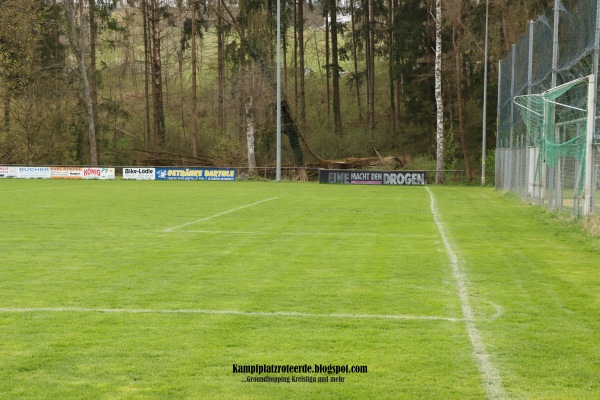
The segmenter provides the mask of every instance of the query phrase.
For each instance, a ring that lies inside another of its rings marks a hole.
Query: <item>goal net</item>
[[[591,176],[593,172],[586,161],[590,158],[591,140],[588,147],[589,132],[594,130],[594,112],[587,112],[595,106],[594,76],[587,76],[548,90],[542,93],[515,97],[514,102],[518,107],[528,135],[527,154],[530,174],[527,176],[529,197],[538,197],[541,203],[547,203],[549,207],[562,208],[566,201],[571,203],[574,214],[578,213],[580,202],[584,200],[582,213],[587,214],[586,204],[590,199]]]

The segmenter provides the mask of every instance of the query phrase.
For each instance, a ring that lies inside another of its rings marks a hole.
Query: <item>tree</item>
[[[297,7],[298,11],[297,16],[297,33],[299,60],[299,65],[297,70],[299,70],[300,90],[299,96],[300,100],[300,120],[304,125],[306,121],[306,98],[305,75],[305,68],[306,68],[304,55],[305,51],[304,38],[304,0],[297,0]]]
[[[90,47],[89,52],[90,56],[88,80],[89,80],[90,93],[93,117],[95,133],[94,135],[97,141],[99,130],[98,96],[97,79],[97,69],[96,52],[97,32],[98,32],[96,20],[96,0],[88,0],[89,5],[88,10],[89,19]],[[83,3],[81,7],[83,10]]]
[[[96,124],[90,84],[86,63],[87,41],[86,19],[83,10],[83,0],[80,0],[76,12],[73,0],[68,0],[66,12],[69,16],[70,30],[70,40],[71,46],[79,61],[79,66],[83,89],[88,122],[88,136],[90,148],[90,165],[98,165],[98,156],[96,132]]]
[[[325,25],[325,54],[326,76],[326,95],[327,117],[327,126],[330,127],[331,105],[331,89],[330,80],[331,74],[330,51],[330,21],[329,4],[328,2],[324,9]]]
[[[18,150],[18,138],[12,133],[11,124],[11,116],[12,104],[15,99],[23,94],[25,89],[31,81],[34,70],[33,59],[33,51],[36,47],[37,36],[40,29],[40,21],[33,1],[13,0],[0,0],[0,78],[2,82],[2,90],[3,122],[0,128],[0,162],[9,162],[15,157]]]
[[[329,6],[331,18],[331,55],[332,59],[331,64],[333,99],[333,104],[334,126],[335,132],[338,136],[342,136],[342,127],[340,103],[340,86],[339,82],[340,74],[338,44],[338,32],[337,9],[337,4],[336,0],[329,0]]]
[[[442,13],[441,0],[435,0],[435,35],[436,39],[435,46],[435,80],[436,116],[436,121],[437,125],[436,134],[436,183],[439,184],[443,183],[444,155],[444,121],[443,108],[442,85]]]
[[[223,7],[229,17],[228,24],[234,28],[239,35],[242,46],[256,63],[263,75],[266,82],[273,93],[277,91],[277,84],[275,75],[272,66],[273,62],[272,58],[274,51],[262,50],[258,44],[259,37],[248,35],[240,26],[237,20],[227,6],[222,2]],[[300,166],[304,165],[304,156],[300,141],[301,136],[300,131],[295,121],[287,99],[283,96],[281,101],[282,123],[282,131],[288,138],[294,154],[296,164]],[[240,13],[240,18],[244,18],[244,13]],[[271,39],[269,43],[274,42]],[[268,55],[266,57],[263,51]],[[271,59],[268,56],[270,53]]]
[[[248,159],[248,170],[250,175],[254,175],[256,172],[256,161],[254,144],[255,144],[254,114],[253,103],[253,97],[249,95],[245,102],[246,126],[247,151]]]
[[[152,37],[152,84],[154,119],[154,132],[157,148],[160,149],[164,146],[166,138],[165,118],[164,114],[163,95],[162,67],[161,56],[161,21],[159,0],[152,0],[151,5],[150,22]]]
[[[394,33],[394,25],[397,12],[397,5],[394,0],[388,0],[388,45],[388,54],[389,60],[388,64],[389,84],[389,92],[391,129],[394,135],[396,134],[397,126],[397,116],[395,87],[396,79],[395,65],[397,62],[397,58],[395,54],[395,44],[396,36]]]
[[[148,0],[141,0],[143,27],[144,58],[144,83],[145,117],[144,122],[146,147],[147,151],[152,145],[152,131],[150,125],[150,90],[149,88],[151,80],[150,76],[151,68],[152,70],[150,61],[151,57],[151,42],[149,39],[149,25],[150,21],[148,9]]]
[[[191,27],[192,35],[192,85],[192,157],[198,157],[198,151],[197,114],[197,45],[196,41],[197,33],[196,34],[197,29],[196,25],[197,19],[197,0],[192,0],[192,23]]]
[[[375,0],[363,0],[364,16],[364,24],[363,28],[364,32],[365,59],[366,67],[366,85],[367,113],[368,127],[372,140],[374,136],[375,125],[375,42]]]
[[[448,19],[452,28],[452,42],[455,61],[455,86],[459,127],[459,131],[463,153],[465,168],[465,173],[468,180],[472,179],[472,173],[470,164],[469,153],[465,129],[465,104],[463,92],[463,70],[464,66],[463,59],[463,49],[462,45],[464,25],[463,20],[463,0],[453,0],[453,5]]]
[[[218,79],[218,126],[222,135],[225,131],[226,127],[225,110],[225,89],[226,81],[225,58],[226,34],[227,25],[225,23],[223,17],[223,5],[221,0],[217,0],[217,45]]]
[[[355,4],[354,0],[350,0],[350,2],[351,30],[350,28],[353,68],[353,73],[351,81],[351,85],[355,86],[356,99],[359,116],[359,120],[362,121],[363,119],[362,108],[362,103],[361,99],[360,88],[363,78],[362,79],[363,74],[359,73],[358,64],[358,43],[360,32],[356,29],[355,25],[358,18],[355,12]]]

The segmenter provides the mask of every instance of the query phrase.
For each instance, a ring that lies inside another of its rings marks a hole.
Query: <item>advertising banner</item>
[[[319,172],[319,183],[341,184],[364,185],[426,185],[426,173],[423,171],[379,171],[357,170],[331,170],[321,169]]]
[[[16,178],[17,176],[17,168],[15,167],[4,166],[0,166],[0,178]]]
[[[214,181],[236,181],[236,169],[218,168],[185,168],[171,167],[169,168],[156,168],[156,180],[191,180]]]
[[[155,168],[137,167],[124,167],[123,170],[123,180],[155,180]]]
[[[51,175],[50,177],[53,179],[83,179],[83,167],[50,167]]]
[[[88,167],[90,168],[83,168],[83,179],[90,179],[111,180],[115,180],[115,169],[113,168]]]
[[[18,178],[33,179],[37,178],[42,179],[49,179],[51,176],[51,171],[49,167],[16,167],[16,177]]]

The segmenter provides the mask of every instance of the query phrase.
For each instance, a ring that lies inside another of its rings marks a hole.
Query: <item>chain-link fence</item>
[[[598,65],[600,41],[600,0],[556,0],[553,8],[548,10],[531,23],[528,30],[499,65],[498,114],[498,127],[496,149],[496,188],[511,191],[530,202],[536,202],[551,209],[567,211],[577,216],[594,210],[594,197],[600,198],[600,122],[600,108],[598,90]],[[540,116],[542,128],[531,122],[528,102],[532,95],[547,93],[564,84],[593,74],[592,104],[591,125],[581,114],[559,115],[558,107],[564,106],[581,111],[582,106],[587,111],[587,95],[562,99],[546,99],[544,111]],[[586,148],[587,132],[593,126],[593,145]],[[526,96],[519,106],[514,100],[519,96]],[[540,140],[539,130],[544,130],[547,134]]]

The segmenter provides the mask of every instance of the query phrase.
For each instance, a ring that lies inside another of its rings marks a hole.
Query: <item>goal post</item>
[[[533,183],[528,184],[528,196],[537,196],[542,204],[546,204],[550,208],[558,208],[568,201],[572,207],[574,215],[586,215],[592,212],[593,181],[593,137],[595,129],[596,106],[596,83],[594,74],[565,83],[538,94],[516,96],[513,100],[518,107],[532,147],[527,149],[527,155],[530,151],[536,156]]]

